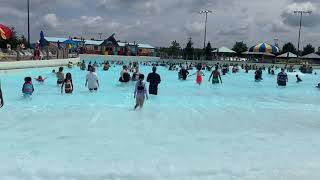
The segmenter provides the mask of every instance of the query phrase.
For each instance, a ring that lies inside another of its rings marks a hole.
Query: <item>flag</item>
[[[11,38],[13,34],[12,30],[8,27],[1,24],[0,25],[0,37],[5,40],[8,39],[10,39]]]

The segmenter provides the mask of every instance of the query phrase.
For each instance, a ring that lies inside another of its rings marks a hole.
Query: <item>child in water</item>
[[[38,83],[43,84],[45,80],[46,79],[48,78],[44,78],[41,76],[37,76],[39,77],[34,79],[38,82]]]
[[[134,92],[134,97],[136,100],[136,104],[134,108],[135,109],[139,107],[142,108],[146,97],[146,99],[148,99],[148,95],[145,83],[143,82],[144,78],[144,75],[143,74],[139,74],[139,80],[136,84]]]
[[[297,75],[299,74],[296,75],[297,81],[295,82],[299,83],[297,82],[302,82],[302,79]]]
[[[73,90],[73,86],[72,77],[71,73],[67,73],[66,76],[66,77],[63,82],[61,86],[61,94],[63,94],[63,87],[64,87],[66,95],[67,94],[72,94]]]
[[[30,77],[25,77],[24,81],[25,81],[22,88],[22,93],[23,93],[25,97],[31,96],[32,95],[34,91],[34,87],[32,83],[32,78]]]
[[[196,76],[196,83],[200,86],[202,83],[202,76],[204,76],[204,73],[202,72],[202,68],[199,64],[197,67],[197,72],[189,76],[197,75]]]

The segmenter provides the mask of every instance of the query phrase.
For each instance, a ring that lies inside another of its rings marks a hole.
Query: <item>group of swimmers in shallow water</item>
[[[106,62],[99,64],[96,62],[86,65],[84,61],[78,64],[78,65],[82,71],[88,71],[86,77],[85,86],[92,92],[97,91],[100,85],[98,76],[96,73],[96,69],[102,65],[104,71],[108,71],[112,65],[122,65],[123,67],[120,73],[119,82],[124,83],[131,81],[137,81],[134,90],[134,97],[136,101],[135,109],[139,107],[142,109],[145,99],[148,99],[148,94],[157,95],[158,93],[158,86],[161,82],[161,78],[159,74],[157,74],[157,66],[162,66],[166,67],[171,71],[178,71],[178,79],[185,80],[189,77],[196,76],[196,84],[201,85],[203,81],[204,71],[206,70],[211,72],[209,79],[213,84],[223,84],[220,71],[225,75],[232,69],[232,73],[236,73],[240,71],[240,66],[234,65],[230,68],[229,64],[222,65],[218,64],[211,66],[203,64],[198,64],[186,63],[185,65],[172,63],[158,63],[152,64],[151,62],[141,63],[130,63],[124,66],[124,62]],[[74,89],[71,72],[64,75],[64,68],[60,66],[58,72],[52,71],[57,77],[57,85],[61,87],[61,93],[72,94]],[[262,75],[262,71],[266,69],[264,66],[258,68],[256,65],[242,65],[241,68],[245,70],[245,74],[250,70],[255,70],[255,74],[254,77],[255,81],[259,81],[263,80]],[[22,92],[26,97],[30,97],[34,93],[34,88],[31,77],[25,77]],[[288,76],[283,67],[277,76],[277,82],[278,86],[286,86],[288,81]],[[139,65],[148,65],[152,66],[152,72],[148,74],[146,81],[149,83],[149,89],[146,88],[145,77],[139,70]],[[43,84],[47,78],[43,78],[41,75],[34,79],[39,83]],[[268,68],[268,74],[274,75],[274,68],[277,69],[277,67],[272,66]],[[302,79],[296,74],[297,82],[302,82]],[[196,72],[192,74],[188,72],[194,68],[196,68]],[[71,69],[74,65],[70,62],[67,67]],[[320,88],[320,83],[315,87]],[[131,72],[133,76],[129,76]],[[180,70],[176,67],[179,66]],[[214,67],[213,71],[210,70]]]

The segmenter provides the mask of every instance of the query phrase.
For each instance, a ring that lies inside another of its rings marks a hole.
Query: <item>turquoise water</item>
[[[253,80],[253,72],[247,74],[242,71],[236,74],[223,75],[223,85],[213,85],[208,82],[209,72],[205,71],[204,83],[200,87],[195,84],[195,76],[185,81],[177,81],[177,73],[159,67],[158,71],[163,80],[159,88],[159,96],[151,96],[142,110],[132,111],[135,101],[133,97],[134,83],[120,84],[118,80],[121,67],[117,66],[106,72],[99,69],[100,87],[98,93],[90,93],[84,85],[86,73],[77,68],[64,70],[72,73],[75,89],[73,95],[60,95],[60,88],[56,86],[56,77],[50,73],[53,68],[35,69],[28,69],[15,72],[0,73],[1,81],[6,105],[0,111],[0,179],[58,179],[103,180],[107,179],[122,180],[154,180],[170,179],[174,180],[199,179],[244,179],[248,180],[287,179],[293,180],[308,179],[320,179],[320,156],[320,90],[313,87],[320,82],[320,75],[305,75],[298,73],[304,81],[299,84],[295,83],[295,73],[289,73],[289,85],[283,89],[276,86],[276,77],[263,72],[263,81],[258,83]],[[39,74],[48,78],[43,85],[34,82],[35,92],[31,99],[24,99],[21,94],[21,87],[25,76],[37,77]],[[147,66],[140,69],[146,76],[152,68]]]

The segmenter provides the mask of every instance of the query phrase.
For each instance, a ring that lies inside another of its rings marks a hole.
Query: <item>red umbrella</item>
[[[13,33],[11,29],[8,27],[1,24],[0,25],[0,35],[1,35],[0,37],[5,40],[8,39],[10,39],[11,38]]]

